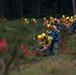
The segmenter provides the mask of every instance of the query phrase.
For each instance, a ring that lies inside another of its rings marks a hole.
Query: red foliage
[[[66,50],[62,50],[62,54],[69,54],[69,53],[68,49],[64,49]]]
[[[7,42],[6,44],[6,40],[7,39],[3,38],[1,43],[0,44],[0,48],[2,52],[5,52],[6,50]]]
[[[27,49],[24,53],[25,55],[29,55],[29,53]]]
[[[62,54],[66,53],[64,52],[66,51],[62,50]]]
[[[3,47],[6,47],[7,45],[6,40],[7,39],[3,38],[1,43]]]
[[[33,50],[30,54],[30,56],[33,56],[35,53]]]
[[[3,52],[7,51],[6,50],[6,47],[2,47],[1,50]]]
[[[65,51],[65,54],[68,54],[69,52],[67,48]]]
[[[22,50],[26,50],[26,45],[23,45],[22,48]]]

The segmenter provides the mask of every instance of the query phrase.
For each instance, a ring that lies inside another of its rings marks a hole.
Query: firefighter
[[[65,14],[64,16],[63,14],[61,19],[64,24],[66,21],[66,19]]]
[[[43,26],[47,26],[48,22],[49,21],[45,18],[43,18],[44,23]]]
[[[39,35],[35,38],[34,39],[36,42],[42,46],[42,49],[40,50],[41,52],[46,50],[50,49],[52,43],[53,38],[52,37],[47,35],[46,33],[41,33],[43,34]],[[37,40],[38,38],[38,42]],[[48,50],[50,51],[52,50]]]
[[[49,36],[50,35],[52,38],[53,36],[53,39],[50,49],[52,52],[52,54],[51,53],[51,52],[48,54],[52,55],[57,55],[58,47],[58,45],[60,41],[60,37],[59,33],[61,32],[58,32],[57,28],[54,24],[54,26],[47,25],[48,28],[50,28],[50,33],[47,32]]]
[[[37,23],[36,19],[32,19],[33,22],[36,23]]]
[[[24,21],[25,24],[29,24],[29,20],[28,22],[27,18],[25,18]]]

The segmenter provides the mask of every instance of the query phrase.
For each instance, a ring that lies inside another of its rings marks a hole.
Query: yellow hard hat
[[[58,18],[54,18],[55,22],[57,19]]]
[[[25,21],[27,21],[27,19],[25,17]]]
[[[35,19],[32,20],[35,21]]]
[[[41,33],[42,39],[46,36],[46,33],[42,33],[42,35]]]
[[[46,18],[43,18],[43,20],[46,20]]]
[[[53,17],[50,17],[51,20]]]
[[[70,19],[68,18],[70,17],[66,17],[66,20]]]
[[[62,18],[66,17],[64,16],[66,15],[62,15]]]
[[[40,40],[42,36],[40,35],[38,35],[37,38],[38,39]]]
[[[50,24],[48,24],[47,27],[50,28]]]
[[[73,16],[71,16],[71,19],[73,19]]]
[[[73,16],[76,18],[76,15]]]

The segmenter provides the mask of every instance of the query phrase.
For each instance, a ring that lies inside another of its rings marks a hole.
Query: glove
[[[42,43],[43,42],[39,42],[40,46]]]
[[[33,38],[33,40],[36,40],[36,38]]]
[[[40,48],[35,49],[38,51],[39,49]]]
[[[43,51],[39,51],[38,54],[41,54],[42,52]]]

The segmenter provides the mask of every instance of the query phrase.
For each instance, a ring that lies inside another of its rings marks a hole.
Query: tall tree
[[[5,17],[6,14],[7,16],[8,8],[7,0],[0,0],[0,16],[1,18]]]
[[[20,17],[23,18],[23,2],[24,1],[20,0]]]
[[[72,0],[73,10],[73,15],[76,15],[76,0]]]

